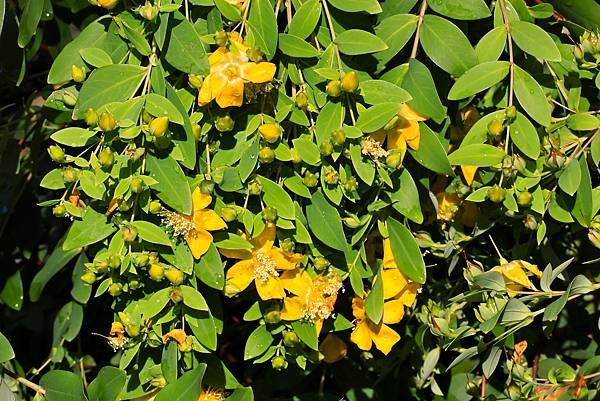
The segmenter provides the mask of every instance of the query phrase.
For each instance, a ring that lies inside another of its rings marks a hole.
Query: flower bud
[[[273,207],[267,206],[262,211],[262,217],[265,222],[274,222],[278,219],[278,214],[277,209]]]
[[[159,281],[163,279],[165,275],[164,267],[161,264],[157,263],[151,263],[149,270],[148,268],[148,273],[150,278],[155,281]]]
[[[326,157],[332,154],[333,150],[333,145],[331,141],[329,140],[324,140],[319,146],[320,154],[325,157]]]
[[[588,238],[594,247],[599,248],[600,248],[600,231],[598,231],[594,229],[590,229],[588,232]]]
[[[199,185],[199,187],[200,191],[204,194],[211,194],[214,190],[215,183],[214,181],[205,179],[206,180],[201,181]]]
[[[262,185],[259,181],[255,180],[253,180],[253,181],[249,183],[249,187],[248,187],[250,195],[260,195],[262,191]]]
[[[237,218],[237,210],[231,207],[222,207],[220,212],[221,216],[225,222],[232,222],[236,220]]]
[[[228,39],[228,35],[225,31],[221,30],[223,31],[219,31],[214,34],[214,38],[216,45],[220,47],[224,47],[227,45]]]
[[[120,211],[125,212],[129,211],[131,209],[132,205],[132,201],[129,199],[125,200],[123,200],[120,202],[118,207]]]
[[[72,167],[69,166],[62,169],[62,177],[64,182],[68,184],[73,183],[77,181],[79,177],[79,171]]]
[[[105,169],[110,169],[112,166],[114,162],[114,153],[109,148],[105,148],[99,153],[98,157],[98,161],[101,166]]]
[[[258,130],[262,138],[267,142],[272,144],[278,141],[282,133],[282,129],[280,125],[275,123],[266,123],[259,126]]]
[[[349,177],[344,184],[344,189],[349,192],[352,192],[357,190],[358,188],[358,183],[355,177]]]
[[[342,89],[340,80],[332,80],[331,82],[330,80],[326,86],[326,91],[327,95],[328,95],[335,98],[335,97],[339,97],[341,95]]]
[[[318,256],[320,257],[316,257],[313,262],[314,266],[317,271],[322,271],[326,269],[330,266],[330,263],[326,258],[322,257]]]
[[[267,147],[263,147],[259,150],[258,157],[260,163],[266,164],[271,163],[274,161],[275,157],[275,153],[272,148]]]
[[[525,171],[526,166],[526,162],[524,158],[519,155],[513,155],[513,167],[516,171],[521,172]]]
[[[104,273],[108,271],[109,270],[109,266],[107,262],[105,261],[95,260],[97,261],[94,261],[93,265],[97,272]]]
[[[532,195],[529,191],[523,191],[519,193],[517,197],[517,202],[519,206],[524,207],[528,207],[531,205],[533,196]]]
[[[63,103],[68,106],[74,106],[77,102],[77,95],[69,90],[65,90],[63,94]]]
[[[110,269],[114,270],[118,269],[121,265],[121,258],[120,256],[116,254],[113,254],[109,256],[107,262]]]
[[[150,134],[156,138],[160,138],[164,136],[168,128],[169,118],[165,116],[157,117],[152,120],[149,124],[149,130]]]
[[[93,272],[89,271],[86,271],[80,278],[82,282],[91,285],[96,281],[96,276]]]
[[[86,77],[86,72],[83,68],[76,65],[72,65],[71,68],[71,74],[72,80],[79,83],[84,81]]]
[[[179,285],[183,282],[184,278],[184,274],[182,271],[175,268],[170,268],[165,271],[164,276],[168,279],[171,284],[175,286]]]
[[[226,115],[218,117],[215,122],[215,128],[220,132],[227,132],[231,131],[234,127],[234,122],[232,118],[231,118],[229,114],[226,114]]]
[[[289,253],[293,253],[295,249],[295,242],[291,239],[293,238],[285,238],[280,244],[281,249],[285,252]]]
[[[195,141],[199,141],[202,135],[202,133],[200,125],[196,123],[195,123],[193,124],[192,125],[192,131]]]
[[[177,287],[173,287],[169,293],[169,297],[174,304],[178,304],[182,302],[183,300],[183,294],[181,290]]]
[[[147,110],[143,109],[142,112],[142,122],[145,124],[149,124],[153,119],[154,118]]]
[[[59,217],[64,217],[67,213],[66,207],[62,204],[57,204],[59,205],[54,206],[52,210],[54,216]]]
[[[293,331],[285,331],[283,334],[283,342],[286,347],[288,347],[292,348],[300,344],[300,340],[297,334]]]
[[[107,111],[101,113],[99,118],[98,121],[98,125],[101,130],[105,132],[113,131],[117,126],[117,124],[112,113],[111,113]]]
[[[507,120],[512,121],[517,117],[517,110],[515,106],[514,105],[507,108],[506,108],[505,112],[505,116]]]
[[[109,285],[108,292],[111,296],[115,297],[119,296],[122,292],[123,288],[123,285],[119,283],[113,283]]]
[[[266,322],[270,324],[276,324],[280,322],[281,320],[279,307],[276,305],[271,305],[265,312],[263,316],[265,321]]]
[[[144,5],[139,8],[139,15],[143,17],[145,19],[149,21],[151,21],[155,19],[158,14],[159,10],[158,6],[153,6],[150,2],[146,1]]]
[[[298,164],[302,162],[302,160],[297,150],[297,149],[294,148],[290,149],[290,151],[293,165],[294,164]]]
[[[246,50],[246,56],[247,54],[249,60],[253,62],[258,62],[262,60],[263,58],[263,52],[259,49],[254,47]]]
[[[166,386],[167,382],[164,376],[160,375],[160,376],[155,377],[150,381],[151,385],[151,386],[161,388],[165,386]]]
[[[115,8],[119,1],[120,0],[97,0],[97,4],[101,7],[110,10],[114,8]]]
[[[65,153],[63,149],[60,146],[56,145],[52,145],[48,148],[48,152],[52,160],[56,162],[63,163],[66,161]]]
[[[144,191],[146,187],[146,186],[142,178],[138,177],[133,177],[130,182],[130,189],[132,193],[138,194]]]
[[[501,135],[503,130],[503,122],[498,119],[494,119],[488,123],[487,128],[489,138],[493,140],[497,140]]]
[[[295,98],[295,102],[298,107],[302,109],[305,109],[308,105],[308,97],[306,93],[307,92],[301,91],[296,94]]]
[[[284,356],[276,356],[271,359],[271,363],[274,370],[281,371],[287,369],[288,365],[288,363],[285,358]]]
[[[488,199],[493,202],[496,203],[501,203],[505,198],[505,189],[496,184],[488,189],[487,194]]]
[[[354,215],[342,218],[344,225],[350,228],[357,228],[362,226],[363,224],[359,218],[355,215]]]
[[[303,178],[303,182],[306,186],[310,188],[315,187],[318,183],[318,178],[316,174],[307,171],[304,176]]]
[[[537,229],[538,225],[538,224],[534,216],[530,214],[526,214],[523,221],[525,227],[530,230],[533,231]]]
[[[345,133],[342,129],[333,130],[330,136],[331,138],[331,142],[336,146],[341,146],[345,143],[346,137]]]
[[[146,253],[138,253],[132,258],[133,264],[137,267],[144,267],[148,266],[149,262],[150,259],[148,254]]]
[[[339,179],[339,175],[335,170],[331,169],[325,173],[324,181],[329,185],[335,185],[338,183]]]
[[[386,159],[386,163],[387,167],[393,170],[398,169],[402,166],[403,159],[403,155],[401,151],[394,151],[396,152],[391,152],[387,155]]]
[[[149,203],[149,212],[152,214],[157,214],[162,210],[162,206],[160,202],[155,200],[154,200]]]
[[[203,83],[203,78],[201,75],[193,74],[189,74],[188,77],[188,85],[192,88],[196,89],[200,89]]]
[[[575,58],[579,60],[583,60],[585,55],[585,54],[581,46],[577,45],[576,44],[573,48],[573,53]]]
[[[121,233],[124,241],[129,244],[133,243],[136,240],[138,233],[137,229],[134,226],[128,225],[121,227]]]
[[[341,82],[341,87],[343,91],[347,93],[351,93],[355,91],[357,89],[359,85],[359,81],[357,73],[355,71],[351,71],[343,75]]]
[[[84,113],[84,120],[88,126],[92,127],[97,125],[98,121],[98,115],[94,109],[90,108]]]

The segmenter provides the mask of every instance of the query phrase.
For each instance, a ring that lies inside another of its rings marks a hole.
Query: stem
[[[515,68],[514,59],[513,45],[511,33],[511,27],[510,22],[507,11],[506,6],[505,0],[499,0],[500,5],[505,27],[507,32],[508,41],[509,59],[510,66],[509,67],[509,75],[510,73],[509,82],[508,107],[513,106],[514,98],[514,72]],[[508,125],[507,128],[505,144],[505,153],[508,153],[508,149],[510,137],[510,125]]]
[[[329,27],[332,42],[338,63],[338,69],[341,74],[343,71],[343,66],[338,46],[336,42],[336,36],[333,24],[333,22],[326,0],[321,0],[322,5],[325,12],[326,19]]]
[[[420,8],[417,25],[415,37],[414,37],[412,49],[410,57],[412,59],[416,58],[420,36],[420,32],[421,26],[423,22],[424,15],[426,11],[427,7],[427,1],[423,0]]]
[[[9,370],[4,368],[2,371],[3,374],[5,374],[13,379],[19,383],[29,388],[42,395],[45,395],[46,392],[44,388],[24,378]]]

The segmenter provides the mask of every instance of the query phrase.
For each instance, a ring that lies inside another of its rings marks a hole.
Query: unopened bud
[[[285,358],[286,357],[280,356],[276,356],[271,359],[271,363],[274,370],[281,371],[287,369],[288,365],[288,363]]]
[[[162,206],[160,202],[155,200],[154,200],[149,203],[149,212],[153,214],[157,214],[162,210]]]
[[[87,271],[80,277],[81,279],[81,281],[87,284],[92,285],[96,280],[96,276],[93,272],[89,271]]]
[[[195,74],[189,74],[188,77],[188,83],[190,87],[197,89],[201,88],[202,84],[203,84],[203,80],[202,76]]]
[[[494,119],[488,123],[487,127],[488,135],[492,140],[496,140],[501,136],[503,129],[503,122],[498,119]]]
[[[331,80],[326,86],[326,93],[330,96],[335,98],[340,96],[342,92],[342,89],[340,80]]]
[[[529,191],[523,191],[519,193],[517,197],[517,202],[519,206],[524,207],[528,207],[531,205],[533,196],[532,195]]]
[[[199,188],[202,193],[205,194],[209,194],[213,193],[214,189],[215,183],[214,181],[205,179],[199,184]]]
[[[117,126],[117,123],[112,114],[112,113],[106,111],[101,113],[99,118],[98,121],[98,125],[101,130],[105,132],[113,131]]]
[[[201,137],[202,134],[201,127],[199,124],[195,123],[193,124],[192,125],[192,131],[195,141],[199,141]]]
[[[54,206],[52,210],[54,216],[59,217],[64,217],[67,213],[66,207],[62,204],[57,204],[59,205]]]
[[[322,271],[326,269],[330,266],[330,263],[326,258],[322,257],[316,257],[313,262],[315,269],[319,271]]]
[[[489,200],[495,203],[501,203],[505,198],[505,194],[506,190],[498,185],[493,185],[495,186],[490,187],[487,192],[487,196]]]
[[[114,8],[115,8],[119,1],[120,0],[97,0],[97,4],[101,7],[110,10]]]
[[[71,76],[74,82],[82,82],[85,80],[86,76],[86,71],[81,67],[76,65],[72,65],[71,68]]]
[[[214,39],[216,44],[220,47],[224,47],[227,45],[228,39],[228,34],[224,31],[219,31],[214,34]]]
[[[249,60],[253,62],[258,62],[262,60],[263,58],[263,52],[259,49],[254,47],[246,50],[246,56],[247,54]]]
[[[308,97],[306,93],[307,92],[301,91],[296,94],[295,98],[295,102],[298,107],[302,109],[305,109],[308,105]]]
[[[280,125],[275,123],[266,123],[261,125],[258,129],[261,136],[266,142],[270,143],[274,143],[278,141],[282,133],[282,129]]]
[[[62,169],[62,177],[64,182],[68,184],[76,182],[79,178],[79,171],[76,169],[72,167],[69,166]]]
[[[63,149],[60,146],[56,145],[52,145],[48,148],[48,152],[52,160],[56,162],[62,163],[66,161],[65,153]]]
[[[359,85],[359,81],[357,73],[355,71],[351,71],[343,75],[341,82],[341,87],[344,92],[351,93],[355,91],[358,87]]]
[[[262,217],[264,221],[269,222],[274,222],[278,219],[278,214],[277,209],[273,207],[267,206],[262,211]]]
[[[234,122],[232,118],[231,118],[229,114],[226,114],[226,115],[218,117],[215,122],[215,128],[220,132],[227,132],[231,131],[234,127]]]
[[[303,182],[306,186],[310,188],[315,187],[318,183],[318,178],[316,174],[310,172],[306,172],[303,178]]]
[[[101,166],[105,169],[110,169],[112,166],[114,162],[114,153],[109,148],[105,148],[99,153],[98,157],[98,161]]]
[[[163,279],[165,274],[164,268],[161,264],[157,263],[151,263],[149,270],[148,268],[148,273],[150,278],[155,281],[159,281]]]
[[[326,157],[332,154],[333,150],[333,145],[331,141],[329,140],[324,140],[319,146],[320,154],[325,157]]]
[[[120,295],[122,293],[123,289],[123,285],[119,283],[113,283],[109,285],[108,292],[111,296],[116,297]]]
[[[345,133],[342,129],[333,130],[330,136],[331,138],[331,142],[336,146],[341,146],[345,143],[346,137]]]
[[[96,126],[98,123],[98,115],[94,109],[90,108],[84,113],[84,119],[87,125],[91,127]]]
[[[145,19],[149,21],[151,21],[155,19],[158,14],[159,10],[157,6],[152,5],[150,2],[146,1],[144,5],[139,8],[139,15],[143,17]]]
[[[184,278],[184,274],[182,271],[175,268],[170,268],[165,271],[164,276],[168,279],[171,284],[175,286],[179,285],[183,282]]]
[[[146,187],[146,186],[142,178],[138,177],[133,177],[130,182],[130,189],[132,193],[138,194],[144,191]]]
[[[300,342],[300,340],[297,334],[293,331],[285,331],[283,335],[283,341],[285,346],[291,348],[297,346]]]
[[[149,124],[149,130],[150,134],[156,138],[160,138],[164,136],[167,131],[169,123],[169,118],[165,116],[160,116],[162,117],[157,117],[152,120]]]
[[[331,169],[325,173],[324,179],[325,183],[329,184],[330,185],[335,185],[338,183],[339,179],[339,175],[335,170]]]
[[[263,147],[259,150],[258,157],[260,163],[266,164],[271,163],[274,161],[275,157],[275,153],[272,148],[267,147]]]
[[[250,195],[259,195],[262,191],[262,184],[260,184],[260,182],[256,180],[252,180],[254,181],[250,182],[248,188]]]
[[[121,232],[124,242],[130,244],[132,243],[136,240],[138,233],[137,229],[134,226],[129,225],[121,227]]]
[[[223,207],[220,212],[221,216],[225,222],[232,222],[236,220],[237,218],[237,214],[236,209],[235,209],[231,207]]]
[[[281,249],[285,252],[289,253],[293,253],[295,249],[295,242],[290,238],[285,238],[280,244]]]

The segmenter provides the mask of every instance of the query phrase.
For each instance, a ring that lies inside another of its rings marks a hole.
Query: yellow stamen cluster
[[[267,282],[270,277],[278,277],[277,266],[276,262],[263,251],[258,251],[255,255],[256,262],[256,267],[254,270],[254,279],[258,280],[264,283]]]
[[[193,235],[195,233],[196,229],[194,222],[190,219],[183,215],[179,213],[170,211],[163,208],[159,214],[162,218],[162,221],[167,227],[172,229],[174,236],[180,236],[185,237],[189,235]]]
[[[337,274],[329,274],[328,276],[316,278],[313,282],[313,294],[304,311],[304,318],[312,322],[325,320],[332,314],[337,297],[338,292],[342,289],[342,282]]]
[[[361,146],[363,155],[367,155],[373,159],[378,159],[383,157],[387,157],[388,153],[385,149],[382,148],[381,143],[370,137],[366,137],[362,142]]]
[[[200,396],[198,401],[221,401],[225,400],[225,395],[223,391],[223,390],[218,389],[214,389],[209,387],[201,392]]]

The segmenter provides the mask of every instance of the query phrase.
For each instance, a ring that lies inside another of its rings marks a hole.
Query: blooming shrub
[[[65,285],[55,275],[73,279],[57,308],[47,312],[51,322],[38,340],[51,344],[47,361],[15,343],[25,330],[17,324],[0,324],[0,399],[196,401],[302,400],[485,399],[596,399],[600,374],[598,343],[600,216],[600,129],[598,5],[594,2],[502,0],[221,0],[145,1],[93,0],[94,4],[29,0],[11,7],[21,15],[17,42],[32,60],[53,24],[46,12],[56,6],[56,26],[66,35],[62,14],[87,13],[68,29],[81,31],[52,51],[39,133],[50,135],[38,206],[52,211],[52,225],[66,225],[33,278],[10,272],[0,295],[12,323],[23,303],[23,281],[29,284],[29,301],[57,302],[45,284]]]

